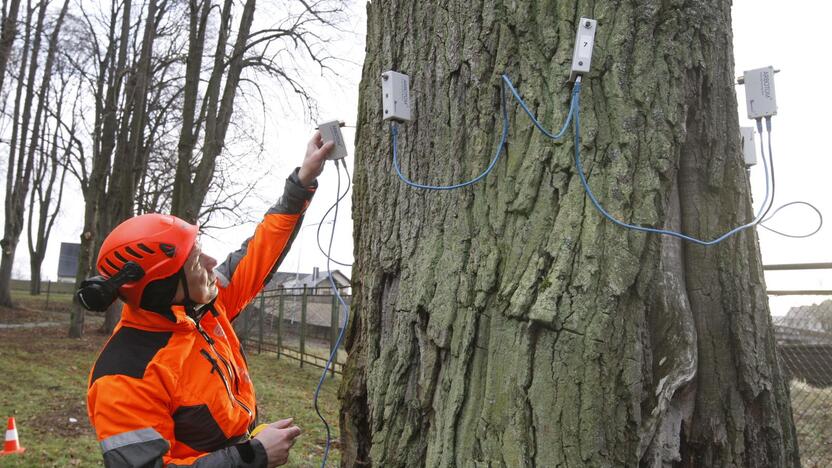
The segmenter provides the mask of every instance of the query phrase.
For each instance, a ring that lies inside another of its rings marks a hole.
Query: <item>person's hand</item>
[[[287,418],[271,424],[258,433],[254,438],[260,441],[266,451],[268,460],[268,467],[271,468],[284,464],[288,461],[289,451],[293,445],[296,439],[301,433],[300,428],[292,424],[293,418]]]
[[[318,176],[322,173],[324,165],[326,161],[326,156],[331,152],[335,145],[333,141],[323,144],[320,131],[316,131],[308,143],[305,157],[301,167],[298,173],[298,177],[301,183],[305,187],[311,185]]]

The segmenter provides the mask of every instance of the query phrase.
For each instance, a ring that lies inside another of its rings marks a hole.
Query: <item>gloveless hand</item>
[[[296,439],[301,433],[300,427],[292,425],[292,418],[287,418],[271,424],[258,433],[254,438],[260,441],[266,451],[268,460],[268,467],[271,468],[285,464],[288,460],[289,452]]]
[[[322,173],[327,155],[331,152],[334,147],[334,142],[323,143],[320,132],[316,131],[308,143],[305,157],[298,174],[298,178],[304,187],[311,185],[318,176]]]

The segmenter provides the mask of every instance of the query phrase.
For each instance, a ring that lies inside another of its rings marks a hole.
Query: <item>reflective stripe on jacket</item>
[[[99,356],[89,376],[88,395],[88,414],[98,436],[106,466],[125,467],[199,466],[204,467],[254,467],[266,465],[265,451],[258,441],[245,442],[256,423],[256,402],[254,389],[240,342],[230,324],[268,281],[285,255],[301,224],[303,214],[314,193],[314,188],[306,189],[297,184],[297,169],[286,183],[283,196],[265,215],[252,237],[215,269],[219,293],[214,302],[205,306],[198,322],[188,316],[182,306],[172,306],[168,312],[160,313],[129,305],[124,306],[121,319]]]

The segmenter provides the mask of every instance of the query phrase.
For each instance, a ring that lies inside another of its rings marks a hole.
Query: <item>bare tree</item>
[[[116,143],[117,127],[121,116],[118,106],[124,81],[127,74],[127,54],[130,37],[132,6],[131,0],[111,0],[109,15],[100,18],[96,11],[90,12],[80,5],[80,19],[84,27],[79,27],[76,32],[89,38],[88,42],[77,41],[89,58],[82,55],[80,60],[68,58],[76,64],[77,71],[89,89],[94,114],[91,131],[91,150],[77,152],[84,159],[77,160],[77,166],[72,172],[78,176],[85,202],[84,225],[81,237],[78,269],[76,273],[76,288],[94,269],[93,265],[98,239],[97,235],[102,209],[105,203],[112,158]],[[85,311],[75,300],[71,313],[69,337],[81,337],[84,331]],[[103,33],[98,29],[103,26]]]
[[[232,0],[225,0],[221,7],[216,44],[212,64],[209,69],[206,88],[200,102],[200,79],[202,75],[202,56],[205,52],[210,14],[219,6],[210,0],[190,0],[189,43],[182,114],[182,127],[178,149],[178,159],[172,204],[172,213],[192,222],[197,222],[214,176],[218,158],[223,151],[243,73],[247,69],[264,72],[302,98],[305,105],[313,105],[311,97],[299,78],[274,59],[291,46],[323,69],[330,69],[328,62],[334,59],[318,47],[327,40],[316,28],[337,28],[337,21],[343,11],[343,4],[339,1],[300,2],[303,6],[300,12],[287,14],[286,18],[274,26],[252,32],[256,0],[246,0],[240,19],[233,46],[229,45],[232,29]]]
[[[30,293],[35,296],[41,292],[41,269],[52,230],[62,204],[66,176],[69,166],[69,157],[73,150],[73,140],[64,136],[61,119],[64,115],[64,105],[69,89],[68,82],[71,77],[66,66],[60,66],[58,75],[60,79],[58,87],[51,92],[55,97],[55,109],[47,111],[53,120],[52,125],[44,125],[41,140],[41,148],[38,153],[29,201],[27,229],[30,260]]]
[[[44,23],[49,2],[44,1],[39,4],[35,28],[30,35],[27,27],[27,41],[31,36],[31,55],[28,55],[27,44],[24,44],[24,58],[21,63],[21,74],[18,84],[18,88],[26,87],[22,110],[19,104],[20,92],[16,96],[12,143],[9,157],[6,192],[6,212],[2,245],[2,263],[0,263],[0,305],[11,306],[10,282],[12,265],[20,234],[24,226],[24,212],[36,155],[41,149],[42,136],[41,131],[45,114],[46,98],[49,92],[52,73],[62,23],[66,14],[69,0],[65,1],[50,34],[39,87],[36,86],[39,69],[41,39],[44,29]],[[28,56],[28,74],[24,81],[22,72]],[[19,125],[16,118],[18,111],[23,111]],[[35,89],[39,89],[36,103]],[[19,147],[15,157],[15,147],[18,143]],[[34,116],[30,115],[34,106],[35,112]]]
[[[242,198],[253,186],[217,174],[224,146],[234,138],[232,116],[235,109],[235,97],[244,83],[257,90],[257,84],[243,76],[245,70],[279,78],[301,96],[309,98],[293,74],[280,68],[268,51],[281,44],[282,50],[294,43],[324,69],[329,58],[315,47],[321,36],[309,29],[312,25],[333,26],[329,19],[340,14],[340,1],[301,2],[302,9],[287,14],[286,27],[253,31],[256,0],[235,3],[231,0],[189,0],[185,2],[112,0],[108,16],[80,8],[75,36],[88,38],[79,48],[82,57],[73,59],[91,104],[90,138],[77,137],[90,148],[73,152],[72,173],[80,180],[85,200],[85,218],[76,283],[81,281],[94,271],[94,255],[107,232],[119,222],[136,213],[164,209],[207,226],[212,215],[236,212]],[[85,312],[77,304],[73,306],[70,336],[81,336]],[[118,318],[118,310],[111,310],[103,331],[110,329]],[[173,158],[175,171],[170,171]]]

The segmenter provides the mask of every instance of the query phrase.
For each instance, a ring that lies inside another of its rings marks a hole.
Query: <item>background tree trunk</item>
[[[6,69],[17,31],[17,20],[21,0],[9,0],[3,2],[3,8],[4,16],[0,33],[0,94],[2,94],[3,86],[5,82]]]
[[[14,120],[9,154],[5,204],[4,229],[0,246],[2,250],[0,257],[0,306],[12,307],[10,284],[14,259],[20,236],[24,226],[24,211],[34,163],[34,153],[27,144],[27,140],[35,91],[35,85],[38,69],[41,39],[48,2],[39,3],[36,24],[33,31],[27,30],[15,102]],[[34,142],[39,135],[37,130],[38,122],[35,122],[35,128],[32,132]],[[29,61],[26,60],[30,36],[32,49]],[[28,77],[24,78],[24,69],[28,65]],[[21,121],[17,121],[18,111],[22,111]],[[30,5],[28,18],[31,18],[33,10]],[[13,146],[19,145],[16,156]],[[22,95],[24,100],[21,108],[19,103]],[[26,92],[21,94],[21,89],[25,86]]]
[[[191,222],[196,223],[213,179],[217,160],[224,148],[226,136],[234,108],[234,102],[238,89],[242,71],[245,66],[244,53],[247,48],[256,5],[256,0],[246,0],[243,8],[231,58],[226,61],[225,52],[231,29],[232,1],[226,0],[222,10],[219,35],[213,66],[203,103],[204,109],[197,120],[193,113],[196,109],[194,101],[199,82],[192,79],[201,62],[192,57],[188,62],[185,96],[186,102],[183,108],[183,125],[179,141],[177,171],[172,197],[173,205],[170,213]],[[196,53],[204,50],[205,30],[204,13],[197,17],[198,10],[191,6],[189,52]],[[191,163],[194,146],[204,118],[205,132],[203,153],[198,164],[193,167]],[[196,130],[191,127],[195,120],[199,122]],[[201,8],[211,8],[210,2]],[[224,77],[225,81],[224,87],[220,86]]]
[[[489,177],[470,188],[446,192],[426,192],[410,188],[394,177],[389,134],[381,120],[380,73],[391,68],[410,74],[415,120],[400,127],[399,152],[405,175],[421,183],[446,184],[469,179],[484,170],[501,135],[500,74],[508,73],[533,111],[549,129],[560,127],[568,112],[571,87],[567,82],[577,19],[585,15],[599,20],[592,71],[584,80],[581,104],[583,162],[591,185],[606,208],[620,219],[711,238],[752,218],[749,191],[739,147],[729,0],[662,2],[584,2],[488,1],[412,2],[386,0],[368,5],[367,53],[360,95],[354,204],[356,254],[353,309],[341,418],[344,466],[715,466],[799,466],[787,388],[777,362],[757,239],[750,230],[710,248],[619,228],[598,215],[586,196],[574,168],[572,139],[555,144],[541,135],[513,101],[509,101],[510,131],[506,153]]]
[[[38,285],[29,289],[32,294],[40,293],[40,269],[43,259],[49,234],[46,228],[46,220],[50,205],[44,204],[43,195],[44,190],[48,190],[50,200],[52,187],[56,179],[58,162],[56,157],[53,153],[51,160],[52,167],[50,181],[45,183],[45,169],[50,163],[45,161],[51,157],[45,155],[53,152],[57,153],[57,148],[48,148],[48,142],[53,139],[47,136],[47,129],[46,116],[55,58],[58,48],[58,40],[63,22],[69,5],[69,0],[65,0],[50,34],[43,72],[42,73],[31,137],[28,160],[40,167],[36,174],[30,199],[30,211],[28,221],[28,244],[30,255],[30,266],[36,266],[38,271],[31,276],[31,285]],[[32,212],[34,208],[34,196],[37,192],[40,196],[40,217],[41,222],[35,248],[32,239]],[[21,213],[25,209],[21,201]],[[57,124],[54,131],[57,139]],[[35,84],[32,80],[30,87]],[[51,222],[48,228],[51,230]],[[23,227],[21,222],[21,231]]]
[[[51,234],[62,204],[66,177],[74,142],[71,138],[62,138],[61,117],[63,113],[68,81],[65,67],[60,67],[57,71],[60,82],[54,87],[55,111],[47,110],[55,119],[51,129],[44,125],[42,142],[45,147],[47,141],[51,141],[48,148],[44,147],[40,150],[29,200],[27,229],[27,233],[30,261],[30,295],[39,295],[41,288],[41,269]],[[64,147],[59,149],[63,142]]]

